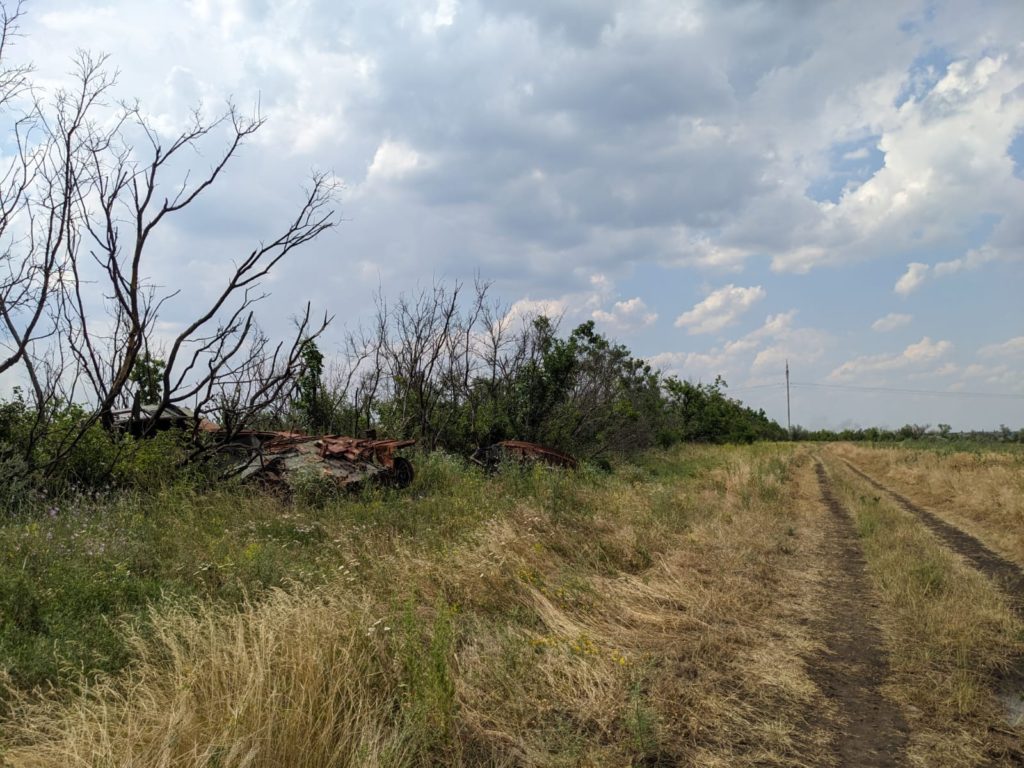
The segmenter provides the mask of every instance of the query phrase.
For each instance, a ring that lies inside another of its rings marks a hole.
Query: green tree
[[[137,385],[136,393],[139,404],[150,404],[157,403],[162,399],[163,389],[163,380],[165,361],[154,357],[148,351],[135,360],[129,379]]]
[[[297,380],[298,395],[294,404],[302,419],[305,428],[313,432],[329,430],[330,410],[322,378],[324,369],[324,358],[313,338],[302,341],[300,352],[302,363],[302,371]]]

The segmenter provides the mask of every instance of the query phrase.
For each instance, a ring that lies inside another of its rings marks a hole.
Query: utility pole
[[[789,373],[788,358],[785,362],[786,391],[787,399],[787,430],[789,435],[789,439],[792,440],[791,414],[790,409],[790,375]]]

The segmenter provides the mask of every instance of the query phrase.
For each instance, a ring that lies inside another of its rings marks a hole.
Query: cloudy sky
[[[154,272],[204,284],[291,213],[311,170],[326,169],[343,181],[341,226],[298,255],[275,278],[264,311],[266,325],[279,328],[306,298],[352,323],[369,315],[377,286],[388,296],[439,279],[469,279],[479,271],[507,302],[564,313],[566,325],[589,319],[665,370],[707,381],[722,373],[737,396],[785,421],[784,363],[791,363],[794,423],[818,426],[949,422],[955,427],[1024,426],[1024,2],[689,2],[682,0],[155,0],[32,0],[13,59],[35,64],[39,86],[56,89],[76,48],[109,53],[120,74],[119,94],[139,98],[157,125],[173,131],[197,103],[214,110],[229,96],[246,108],[258,101],[269,121],[199,208],[164,231]],[[168,308],[168,323],[188,314],[191,296]]]

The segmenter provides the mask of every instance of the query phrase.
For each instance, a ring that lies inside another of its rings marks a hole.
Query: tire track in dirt
[[[884,485],[844,458],[844,462],[848,468],[875,488],[894,499],[907,511],[913,514],[947,546],[970,562],[973,566],[995,582],[1009,599],[1012,610],[1024,620],[1024,571],[1019,566],[994,552],[974,537],[916,504],[906,497]]]
[[[898,707],[883,696],[880,689],[888,674],[888,663],[880,629],[869,620],[874,605],[864,557],[850,515],[834,495],[823,465],[818,461],[815,467],[822,501],[831,513],[830,528],[825,554],[832,566],[825,581],[829,603],[821,628],[827,649],[812,661],[811,676],[838,711],[837,735],[834,747],[840,768],[880,768],[903,765],[909,730]]]

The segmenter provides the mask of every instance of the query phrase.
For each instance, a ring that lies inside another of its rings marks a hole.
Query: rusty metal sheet
[[[414,475],[411,463],[406,459],[396,455],[395,451],[415,444],[414,440],[383,440],[363,439],[336,435],[316,436],[293,432],[246,431],[238,434],[225,447],[233,451],[241,451],[247,454],[246,462],[239,467],[238,478],[288,486],[291,475],[303,469],[311,469],[331,478],[341,487],[354,488],[369,480],[405,487],[411,483]]]
[[[318,440],[317,444],[320,449],[320,455],[325,458],[342,458],[352,461],[375,461],[390,469],[393,465],[395,451],[415,444],[415,440],[385,440],[356,438],[344,436],[324,436]]]
[[[578,468],[578,462],[576,458],[570,455],[536,443],[517,440],[505,440],[494,444],[474,454],[476,462],[492,466],[502,458],[516,458],[522,460],[539,461],[550,465],[574,470]]]

